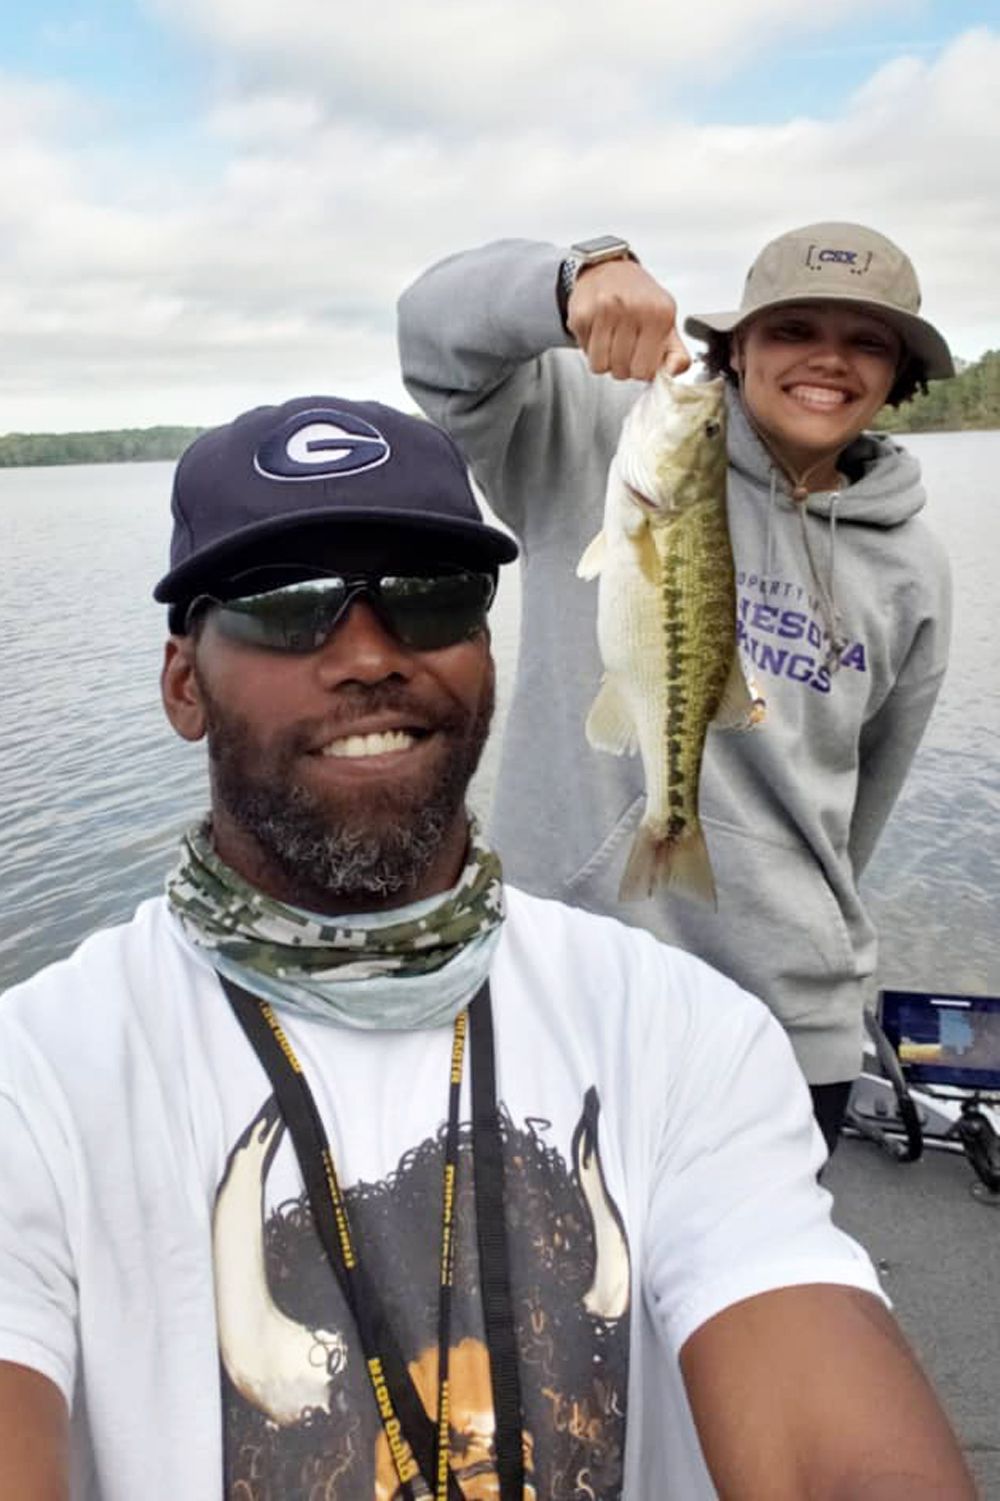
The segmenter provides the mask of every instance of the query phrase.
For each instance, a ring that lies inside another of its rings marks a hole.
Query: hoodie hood
[[[841,455],[841,465],[853,479],[840,490],[811,492],[805,504],[808,513],[828,517],[834,504],[838,524],[849,523],[888,528],[900,525],[922,509],[926,501],[919,464],[914,456],[887,436],[865,431]],[[732,467],[752,485],[769,492],[774,481],[778,505],[790,509],[794,506],[787,479],[751,425],[738,391],[727,381],[728,448]]]

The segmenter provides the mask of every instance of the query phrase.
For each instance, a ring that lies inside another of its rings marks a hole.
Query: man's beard
[[[449,716],[434,721],[447,752],[421,788],[410,785],[321,796],[295,779],[294,766],[310,745],[306,729],[291,730],[266,749],[256,742],[248,720],[223,709],[199,677],[205,712],[213,797],[241,830],[251,836],[270,863],[280,872],[293,901],[308,907],[317,897],[390,899],[417,887],[451,831],[486,742],[495,704],[492,673],[477,711],[467,715],[457,705]],[[405,708],[405,694],[390,684],[350,689],[352,715]]]

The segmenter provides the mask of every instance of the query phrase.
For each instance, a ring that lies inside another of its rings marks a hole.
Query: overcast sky
[[[967,360],[1000,345],[1000,6],[996,0],[843,0],[832,6],[782,0],[386,0],[109,0],[6,0],[0,25],[0,433],[219,421],[252,404],[317,391],[403,401],[393,344],[395,296],[428,263],[456,249],[508,234],[567,242],[610,230],[625,235],[686,311],[734,305],[749,259],[771,234],[816,219],[860,219],[898,239],[918,264],[926,312]]]

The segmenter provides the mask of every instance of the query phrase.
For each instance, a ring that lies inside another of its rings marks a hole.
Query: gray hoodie
[[[503,747],[492,832],[510,879],[533,892],[618,916],[703,957],[765,1000],[786,1027],[810,1084],[850,1080],[861,1065],[862,1007],[872,996],[877,940],[856,885],[892,808],[930,714],[947,663],[950,605],[949,569],[941,546],[916,516],[926,501],[916,460],[887,438],[864,434],[844,459],[854,481],[840,492],[812,494],[802,515],[734,396],[730,399],[728,512],[736,566],[739,644],[767,704],[766,724],[751,732],[709,731],[699,802],[719,894],[718,911],[663,893],[640,903],[618,904],[617,886],[643,807],[641,763],[592,751],[582,728],[602,674],[596,645],[596,586],[576,579],[574,566],[601,523],[607,471],[624,415],[643,387],[593,375],[562,327],[554,291],[564,251],[552,245],[506,240],[449,259],[428,271],[400,298],[400,348],[405,382],[420,406],[458,440],[489,503],[522,543],[522,621],[517,683]],[[834,673],[824,666],[836,615],[844,642]]]

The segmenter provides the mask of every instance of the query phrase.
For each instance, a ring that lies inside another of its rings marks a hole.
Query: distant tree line
[[[920,393],[897,409],[885,408],[875,424],[881,431],[912,432],[1000,428],[1000,351],[988,351],[976,362],[965,366],[953,379],[931,382],[926,395]]]
[[[176,459],[184,449],[203,429],[198,427],[158,426],[153,428],[55,434],[8,434],[0,437],[0,467],[126,462]]]
[[[0,467],[174,460],[203,429],[198,427],[160,426],[150,428],[56,434],[10,434],[0,437]],[[977,361],[964,367],[953,379],[932,382],[926,395],[920,393],[897,409],[885,408],[874,424],[882,431],[911,432],[1000,428],[1000,351],[988,351]]]

